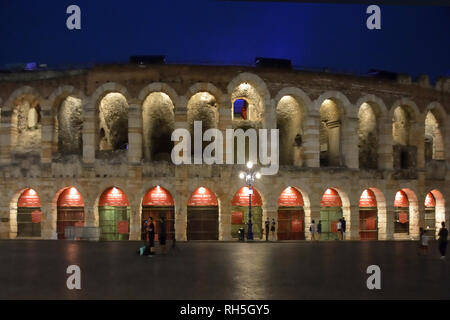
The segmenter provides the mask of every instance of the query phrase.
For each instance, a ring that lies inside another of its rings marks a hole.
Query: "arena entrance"
[[[198,187],[192,194],[187,205],[187,240],[218,240],[218,216],[219,212],[217,199],[213,192],[208,189],[203,187]]]
[[[281,194],[278,200],[278,223],[277,240],[305,240],[304,220],[305,214],[303,208],[304,204],[302,195],[296,188],[288,187]]]
[[[429,192],[426,197],[424,205],[425,205],[424,223],[424,227],[425,233],[431,239],[435,239],[436,233],[436,200],[432,192]]]
[[[21,195],[18,200],[17,207],[17,237],[41,237],[41,223],[42,219],[41,204],[39,197],[35,190],[31,189],[26,189]]]
[[[253,187],[252,189],[253,193],[249,194],[249,187],[241,187],[235,194],[233,198],[231,203],[232,207],[232,213],[231,236],[234,238],[238,238],[239,236],[238,232],[240,228],[244,228],[245,232],[248,232],[248,224],[249,202],[251,197],[252,226],[253,235],[254,239],[262,239],[263,235],[262,230],[262,199],[258,190]]]
[[[400,234],[409,235],[409,223],[410,219],[409,210],[409,201],[407,196],[404,191],[401,190],[396,193],[394,204],[395,217],[394,232],[396,234]]]
[[[57,205],[57,235],[58,239],[65,239],[65,228],[67,227],[84,226],[84,202],[81,195],[75,187],[69,187],[62,191],[62,192],[58,198]]]
[[[159,186],[156,186],[147,192],[142,201],[141,240],[148,240],[148,235],[146,228],[145,222],[152,216],[155,227],[155,239],[158,239],[160,224],[159,218],[164,218],[166,223],[166,234],[167,240],[174,240],[174,201],[169,191]]]
[[[376,197],[373,191],[369,189],[365,189],[360,198],[359,204],[360,224],[360,230],[359,232],[361,240],[378,240],[378,231],[377,208],[377,202]]]
[[[129,202],[124,192],[120,188],[112,187],[103,192],[100,198],[98,207],[99,215],[99,224],[101,233],[100,240],[108,241],[115,240],[129,240],[129,227],[130,213]]]
[[[322,231],[321,240],[335,240],[339,239],[338,236],[337,224],[339,220],[343,217],[342,204],[341,198],[336,190],[332,189],[327,189],[324,194],[320,203],[321,207],[320,212],[320,216],[322,227]]]

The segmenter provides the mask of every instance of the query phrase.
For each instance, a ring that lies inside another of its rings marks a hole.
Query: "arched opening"
[[[42,219],[41,204],[39,197],[35,190],[29,188],[24,190],[20,196],[17,203],[17,237],[41,237],[41,223]]]
[[[191,134],[191,151],[194,156],[195,150],[195,138],[194,134],[195,132],[194,128],[195,122],[200,121],[201,123],[201,132],[202,138],[205,131],[212,128],[217,128],[218,124],[219,117],[218,110],[218,105],[215,97],[211,94],[207,92],[198,92],[192,96],[189,100],[187,107],[187,123],[189,130]],[[207,141],[203,141],[201,150],[203,156],[203,151],[211,142]]]
[[[74,187],[68,187],[62,191],[57,201],[57,235],[58,239],[65,239],[65,227],[80,227],[84,226],[84,221],[85,217],[84,212],[84,201],[81,195],[78,190]]]
[[[198,187],[191,195],[188,201],[187,208],[187,240],[218,240],[218,215],[219,217],[218,201],[214,193],[210,190],[204,187]]]
[[[83,119],[82,100],[78,98],[70,96],[67,96],[59,105],[55,116],[54,127],[54,145],[57,146],[57,151],[61,154],[73,154],[80,155],[82,152],[82,137]]]
[[[320,149],[320,165],[325,167],[329,166],[334,167],[342,165],[341,149],[341,138],[342,116],[341,111],[337,103],[330,99],[325,99],[321,105],[320,110],[320,129],[319,133]]]
[[[301,194],[295,187],[287,187],[281,194],[278,200],[278,223],[277,240],[305,240],[305,221],[304,202]]]
[[[399,106],[394,110],[393,121],[393,161],[394,169],[410,169],[416,167],[417,157],[417,147],[412,143],[413,139],[411,136],[414,117],[414,114],[411,108],[407,106]]]
[[[398,234],[409,235],[410,215],[408,195],[402,190],[399,190],[395,196],[394,207],[395,211],[394,224],[394,234]]]
[[[425,208],[424,221],[424,226],[425,234],[429,237],[433,239],[435,238],[436,232],[436,200],[432,192],[429,192],[426,196],[424,204]]]
[[[41,146],[41,129],[42,125],[41,120],[41,109],[38,98],[30,94],[25,95],[15,100],[12,116],[11,139],[11,143],[14,151],[19,152],[39,151]]]
[[[159,233],[160,225],[160,218],[164,219],[166,224],[166,234],[167,240],[172,240],[175,238],[174,233],[174,202],[172,196],[169,191],[162,187],[156,186],[149,190],[145,195],[142,201],[142,210],[141,233],[141,240],[148,240],[145,222],[151,218],[152,216],[155,227],[155,235],[156,241]]]
[[[258,238],[262,239],[262,199],[260,194],[257,189],[253,187],[250,193],[249,187],[241,187],[235,194],[232,200],[231,206],[232,218],[231,230],[231,234],[233,238],[239,238],[239,229],[242,228],[246,229],[247,224],[248,225],[249,214],[249,210],[250,196],[251,198],[252,228],[254,239]]]
[[[250,122],[252,127],[260,125],[258,124],[262,119],[262,113],[264,109],[263,104],[263,100],[260,94],[255,87],[251,84],[247,82],[243,82],[238,85],[233,91],[231,96],[233,108],[233,127],[240,127],[241,122]]]
[[[171,152],[173,148],[173,141],[171,141],[171,135],[174,129],[175,124],[174,115],[174,106],[172,101],[168,95],[162,92],[153,92],[147,96],[142,106],[143,112],[143,131],[144,153],[145,158],[148,160],[161,161],[159,160],[170,161],[171,157]]]
[[[233,104],[233,119],[238,120],[248,120],[247,109],[248,111],[248,103],[245,99],[239,98],[240,99],[236,99]]]
[[[358,145],[359,151],[359,167],[365,169],[378,169],[378,137],[377,110],[373,108],[372,104],[366,103],[361,104],[358,114],[358,135],[359,141]]]
[[[336,190],[329,188],[325,192],[321,200],[320,216],[322,227],[322,231],[321,240],[335,240],[339,239],[338,233],[337,224],[343,217],[342,202],[341,198]]]
[[[445,206],[446,206],[444,196],[439,190],[435,189],[430,191],[430,192],[433,197],[435,201],[434,202],[435,223],[434,227],[435,231],[435,235],[436,237],[441,227],[441,223],[446,221],[446,217]],[[428,206],[427,202],[425,202],[425,214],[427,214],[428,209],[427,211]],[[432,217],[430,216],[429,215],[430,222],[432,221]],[[432,206],[430,206],[430,212],[428,213],[431,213],[432,209],[431,210]],[[431,222],[430,225],[430,230],[431,228]],[[426,229],[426,224],[425,227]]]
[[[128,198],[122,190],[116,187],[111,187],[103,192],[100,197],[98,206],[100,233],[100,240],[129,240],[129,231],[130,211]]]
[[[126,150],[128,146],[128,104],[126,98],[120,93],[113,92],[105,95],[100,102],[99,111],[99,150],[102,151]]]
[[[302,139],[303,133],[302,120],[303,120],[301,107],[295,98],[291,96],[285,96],[280,99],[277,108],[277,128],[279,129],[280,153],[280,164],[291,165],[302,165],[303,161],[302,156]]]
[[[425,121],[425,161],[438,160],[445,160],[444,136],[442,130],[441,122],[439,121],[439,117],[437,116],[430,109],[427,113]]]
[[[375,195],[373,191],[369,189],[365,189],[361,195],[359,202],[360,228],[360,232],[359,230],[361,240],[378,240],[378,219],[377,200]]]

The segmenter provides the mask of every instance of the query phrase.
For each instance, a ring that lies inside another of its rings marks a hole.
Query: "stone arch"
[[[224,100],[224,96],[221,90],[219,89],[211,83],[202,82],[200,83],[196,83],[190,87],[189,88],[186,93],[185,96],[188,100],[193,96],[198,93],[203,92],[207,92],[214,96],[220,107],[223,104]]]
[[[373,192],[376,198],[377,218],[378,240],[385,240],[389,238],[388,232],[388,228],[387,221],[388,223],[387,210],[387,205],[385,196],[382,190],[378,187],[370,186],[366,186],[368,187],[363,188],[361,194],[366,190],[369,190]]]
[[[419,159],[418,154],[423,140],[419,137],[424,133],[420,132],[417,132],[418,121],[421,114],[416,104],[411,100],[406,98],[402,98],[393,103],[390,113],[392,124],[393,158],[393,165],[394,169],[412,169],[416,167]]]
[[[52,93],[48,100],[52,109],[53,125],[53,130],[52,146],[53,152],[58,152],[62,154],[74,154],[81,155],[82,151],[83,106],[86,102],[86,98],[83,92],[72,86],[67,85],[65,86],[61,86]]]
[[[405,193],[407,197],[408,201],[409,221],[409,234],[406,239],[418,237],[419,233],[420,216],[418,199],[415,191],[411,188],[402,188],[397,190],[396,193],[401,191]],[[404,236],[396,234],[394,232],[394,239],[404,239]],[[395,194],[392,200],[394,204]],[[395,217],[394,220],[395,222]]]
[[[169,95],[160,91],[151,91],[142,103],[142,121],[144,157],[148,160],[161,160],[170,161],[170,154],[173,147],[173,143],[171,140],[171,135],[175,127],[174,104]]]
[[[353,128],[350,124],[350,118],[356,118],[352,106],[347,97],[340,92],[336,91],[328,91],[319,96],[315,101],[315,109],[319,111],[320,119],[319,141],[320,145],[320,162],[321,166],[333,166],[333,167],[346,165],[352,167],[352,154],[357,150],[352,140],[352,135],[349,134]],[[345,144],[343,140],[347,140]]]
[[[13,239],[17,238],[18,228],[18,222],[17,218],[18,212],[18,202],[23,193],[27,190],[30,189],[34,190],[37,194],[40,199],[41,203],[41,211],[42,209],[42,199],[39,192],[35,191],[38,190],[32,186],[22,186],[19,190],[14,192],[12,196],[9,198],[11,199],[9,203],[9,239]],[[42,227],[41,225],[41,237],[42,235]],[[46,218],[45,216],[44,219]]]
[[[429,191],[433,196],[435,200],[435,218],[436,238],[441,227],[441,222],[446,222],[447,218],[446,212],[445,208],[446,208],[445,198],[441,192],[437,189],[434,189]]]
[[[148,85],[141,90],[138,96],[138,100],[141,106],[144,102],[147,97],[152,93],[156,92],[160,92],[164,93],[168,96],[169,96],[174,106],[174,108],[179,108],[180,106],[179,99],[180,101],[180,99],[176,91],[169,85],[165,83],[157,82],[155,82]]]
[[[273,110],[271,103],[270,93],[264,81],[258,76],[254,74],[245,72],[240,74],[230,81],[227,87],[229,100],[231,104],[232,113],[233,115],[233,106],[234,100],[241,98],[247,101],[249,105],[248,107],[249,111],[248,111],[250,122],[263,122],[266,127],[267,123],[275,119],[274,114],[275,110]],[[256,123],[252,124],[256,126]]]
[[[341,205],[342,213],[342,217],[345,218],[346,222],[346,233],[351,235],[350,236],[346,236],[347,240],[353,238],[352,231],[352,224],[355,223],[352,219],[351,210],[351,203],[348,194],[343,188],[331,186],[327,186],[321,195],[320,199],[321,199],[322,202],[322,199],[328,189],[335,190],[338,194],[341,200],[342,206]],[[320,220],[322,217],[321,215]]]
[[[41,107],[42,97],[38,91],[29,86],[23,86],[12,93],[6,102],[4,108],[4,112],[10,112],[9,118],[3,120],[2,123],[9,122],[10,124],[10,142],[11,150],[19,152],[35,151],[39,152],[41,148],[41,129],[42,125],[41,121],[42,117],[41,111],[43,106]]]
[[[387,113],[386,107],[381,99],[374,95],[366,95],[358,100],[357,104],[358,110],[358,139],[359,161],[359,167],[365,169],[378,169],[380,146],[384,144],[381,138],[382,132],[382,125]]]
[[[446,122],[446,113],[444,109],[440,103],[435,101],[428,105],[424,112],[425,126],[425,161],[427,162],[431,160],[445,160],[445,140],[446,132],[445,134]]]

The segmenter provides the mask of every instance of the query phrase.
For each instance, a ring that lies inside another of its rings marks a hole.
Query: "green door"
[[[246,235],[248,231],[248,215],[249,209],[247,205],[247,207],[241,206],[232,206],[232,212],[242,212],[243,218],[241,223],[232,223],[231,228],[231,234],[233,238],[238,238],[238,230],[243,227]],[[253,205],[251,209],[252,215],[252,228],[254,239],[262,239],[263,235],[262,230],[262,207],[253,207]]]
[[[41,237],[41,223],[36,223],[32,221],[32,212],[36,211],[40,211],[40,208],[22,207],[17,208],[17,237]]]
[[[127,231],[125,234],[124,230],[119,230],[118,227],[119,222],[125,222],[129,224],[130,212],[128,207],[120,207],[104,206],[99,208],[99,222],[101,233],[100,240],[108,241],[117,240],[129,240],[129,226]]]
[[[321,220],[322,226],[322,231],[321,240],[337,240],[338,238],[337,227],[337,223],[339,219],[343,217],[342,210],[340,207],[322,207],[320,213]]]

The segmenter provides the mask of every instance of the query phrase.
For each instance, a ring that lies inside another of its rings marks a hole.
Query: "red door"
[[[159,232],[160,224],[159,219],[164,217],[166,224],[166,236],[167,240],[173,240],[175,235],[174,224],[174,207],[164,207],[146,206],[142,208],[142,217],[141,240],[147,240],[147,236],[146,227],[144,223],[147,220],[151,217],[153,218],[153,222],[155,226],[155,240],[157,240]]]
[[[278,213],[278,229],[277,234],[278,240],[305,240],[304,225],[304,213],[303,209],[293,208],[279,208]]]

